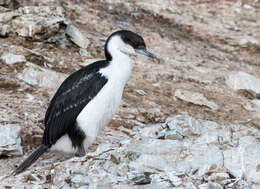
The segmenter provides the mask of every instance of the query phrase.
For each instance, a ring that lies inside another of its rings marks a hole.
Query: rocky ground
[[[260,188],[260,60],[260,2],[255,0],[205,1],[199,0],[177,1],[153,0],[124,1],[118,0],[87,1],[76,0],[60,1],[46,0],[0,0],[0,156],[0,176],[2,188],[157,188],[178,188],[193,189],[228,188],[255,189]],[[95,144],[91,146],[86,157],[69,159],[61,162],[57,155],[46,154],[28,170],[22,174],[5,178],[14,168],[19,163],[40,143],[44,127],[43,122],[45,112],[52,95],[67,75],[96,60],[104,58],[103,47],[107,36],[119,29],[128,29],[136,32],[143,36],[150,51],[161,57],[159,63],[142,56],[133,57],[134,68],[131,78],[125,89],[122,103],[118,112],[110,124],[101,134]]]

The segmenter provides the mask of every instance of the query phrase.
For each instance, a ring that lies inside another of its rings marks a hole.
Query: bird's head
[[[147,51],[145,43],[142,37],[139,35],[133,32],[126,30],[121,30],[116,32],[115,32],[110,35],[106,42],[105,49],[105,54],[108,61],[111,61],[117,54],[119,52],[123,53],[127,55],[136,55],[136,53],[142,54],[152,58],[157,58],[157,57],[148,51]]]

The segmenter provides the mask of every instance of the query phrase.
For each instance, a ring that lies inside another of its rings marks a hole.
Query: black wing
[[[92,99],[93,99],[106,83],[107,82],[107,78],[101,75],[98,71],[102,68],[108,65],[108,61],[102,60],[104,61],[99,61],[92,64],[79,70],[68,77],[61,85],[54,96],[46,112],[45,119],[45,129],[42,143],[50,147],[53,144],[61,137],[69,131],[69,129],[73,128],[77,117],[82,110],[88,103]]]

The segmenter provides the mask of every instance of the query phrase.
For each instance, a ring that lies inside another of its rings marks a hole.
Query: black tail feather
[[[14,175],[18,174],[22,172],[34,163],[43,153],[47,151],[48,148],[49,147],[43,144],[41,144],[37,149],[33,151],[29,157],[24,161],[15,169],[13,173]]]

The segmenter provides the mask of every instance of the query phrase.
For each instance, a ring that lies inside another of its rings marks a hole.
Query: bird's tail
[[[38,148],[33,151],[31,155],[16,168],[13,173],[14,175],[18,174],[22,172],[34,163],[42,154],[48,150],[48,146],[47,146],[43,144],[41,144]]]

